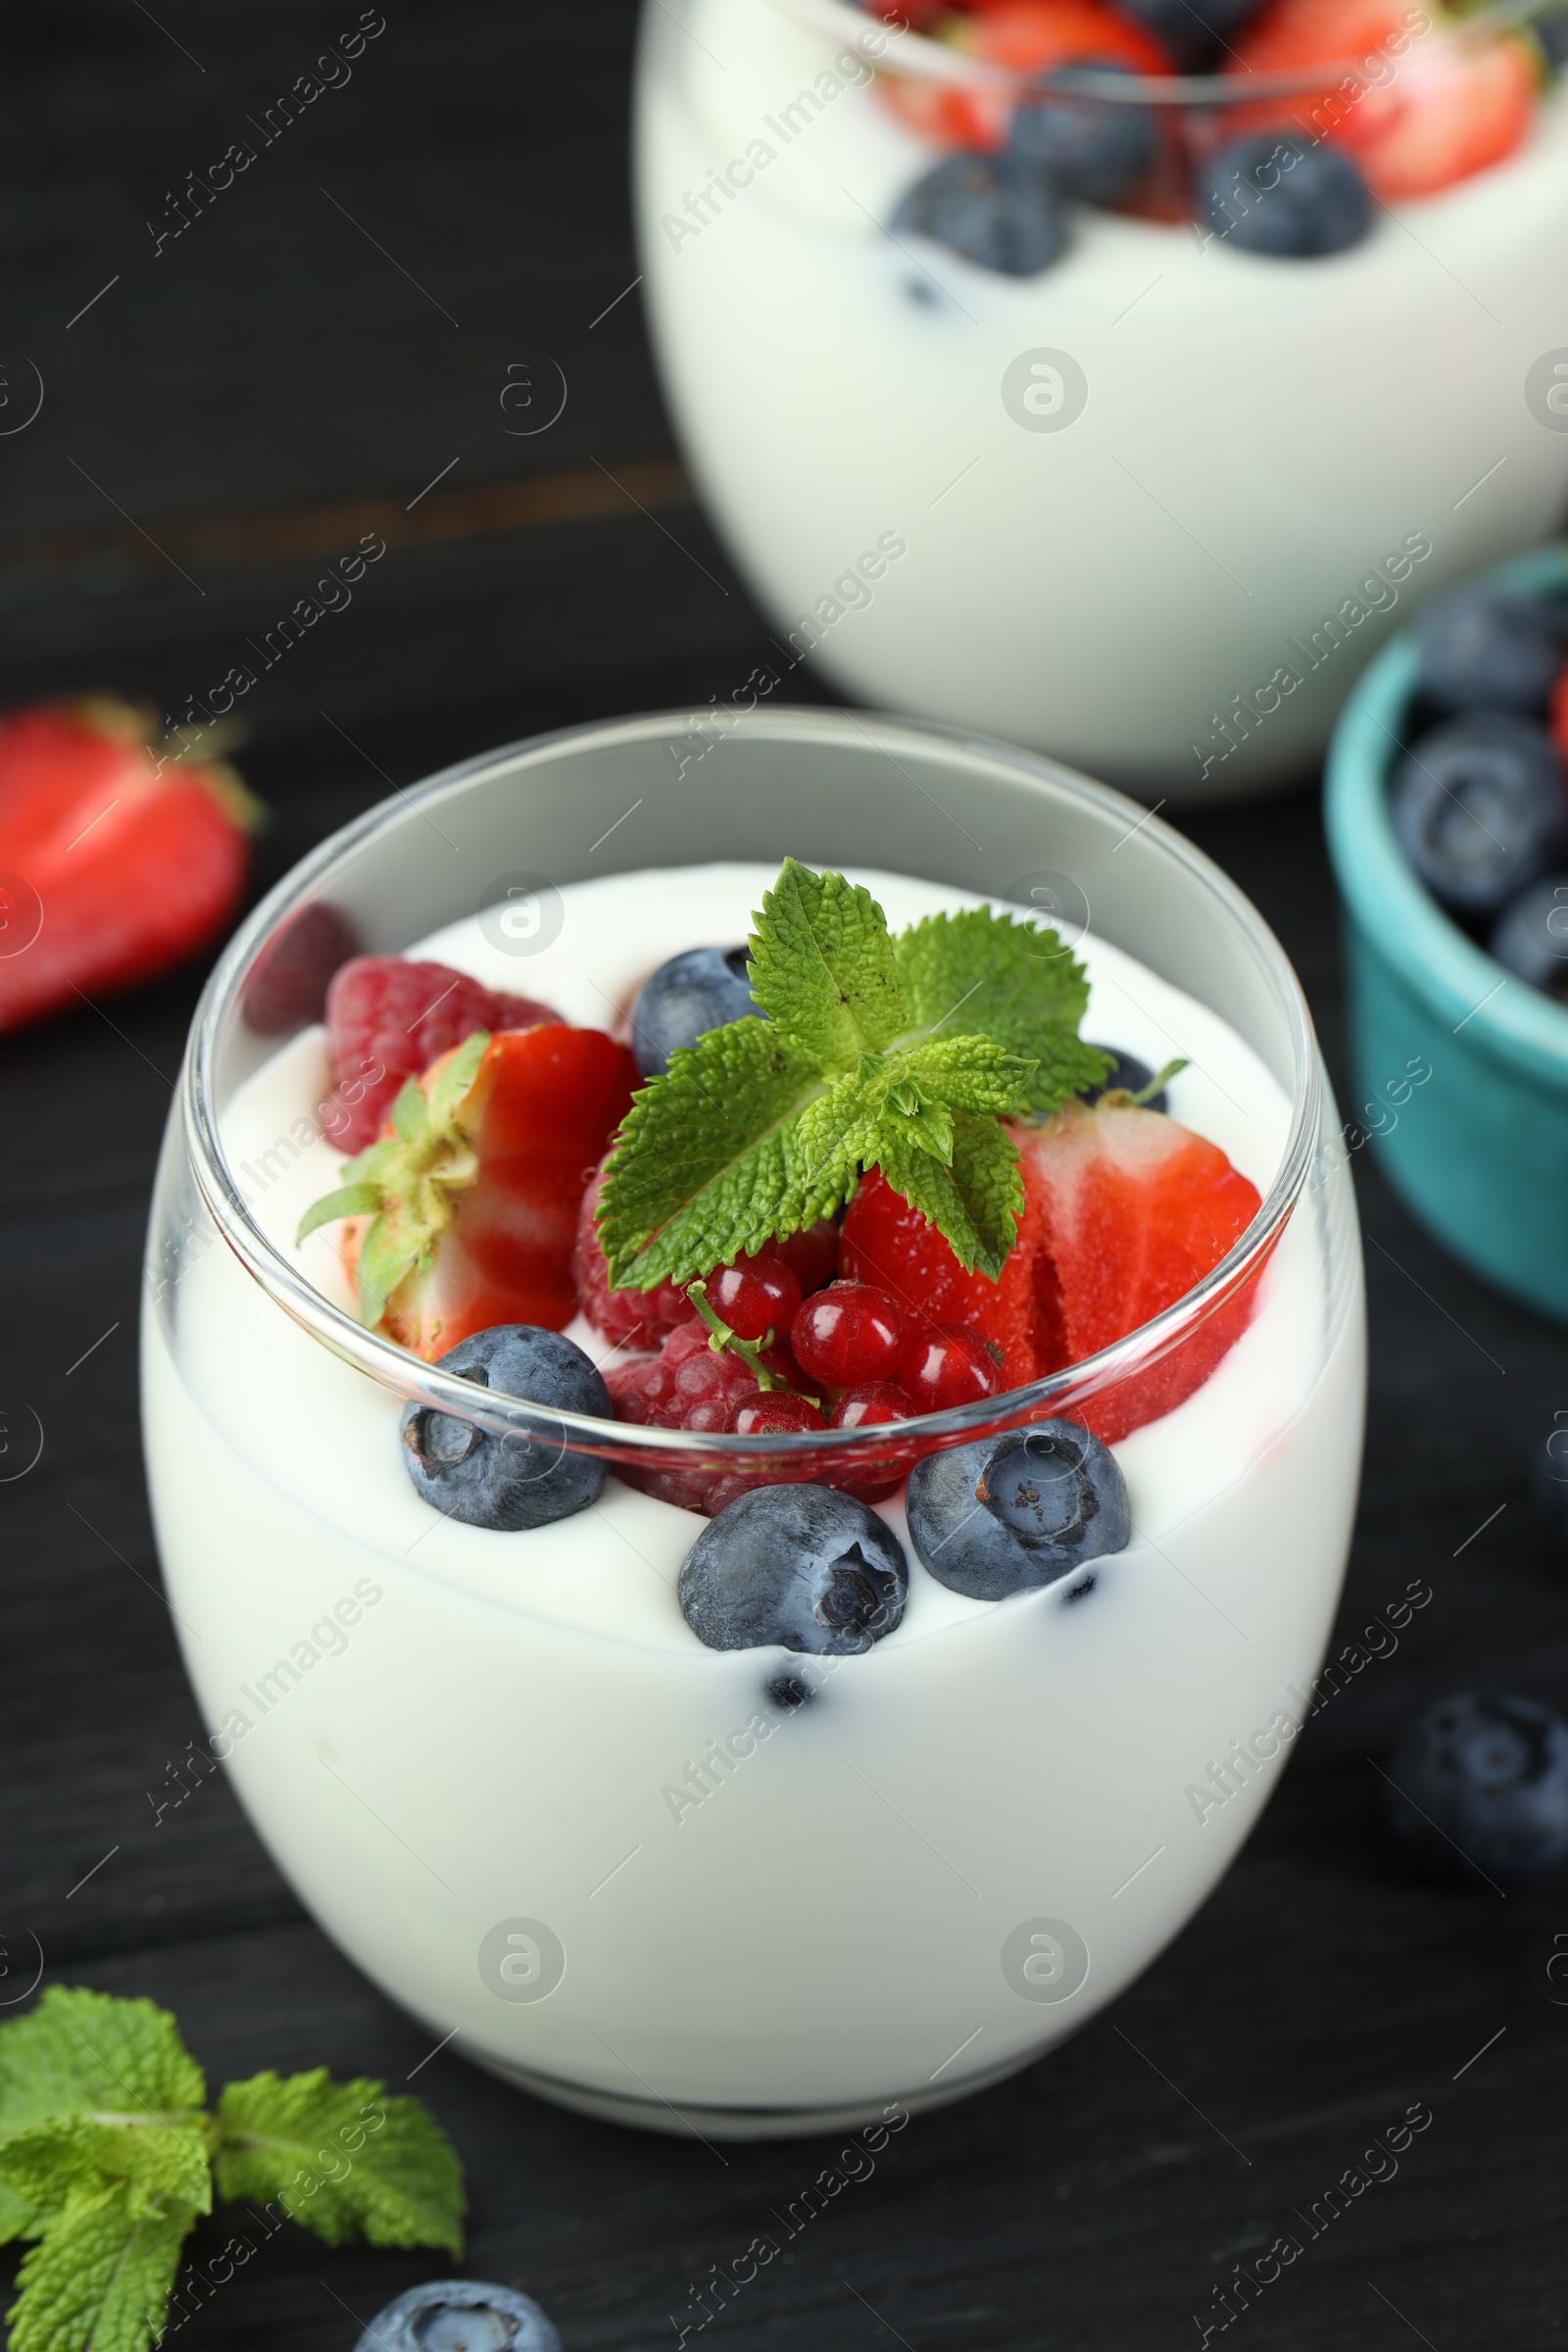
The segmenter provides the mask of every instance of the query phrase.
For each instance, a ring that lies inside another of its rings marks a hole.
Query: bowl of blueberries
[[[1553,545],[1504,564],[1432,606],[1370,663],[1343,711],[1328,757],[1327,837],[1345,912],[1350,1053],[1356,1099],[1347,1148],[1374,1139],[1381,1170],[1415,1217],[1471,1270],[1537,1310],[1568,1323],[1568,551]]]

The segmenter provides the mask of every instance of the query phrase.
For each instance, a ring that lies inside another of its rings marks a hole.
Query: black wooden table
[[[258,858],[264,884],[346,816],[437,764],[539,728],[640,707],[699,703],[767,657],[765,626],[691,501],[659,401],[635,292],[624,166],[630,0],[449,0],[440,8],[388,0],[385,31],[206,209],[177,199],[356,17],[314,0],[61,0],[8,17],[0,217],[4,276],[0,702],[106,685],[179,716],[364,529],[385,535],[390,557],[250,698],[246,771],[274,813]],[[1406,1712],[1446,1689],[1481,1682],[1568,1701],[1568,1571],[1530,1518],[1527,1454],[1568,1394],[1568,1342],[1470,1282],[1410,1225],[1358,1154],[1374,1341],[1368,1470],[1339,1643],[1419,1576],[1436,1598],[1311,1726],[1258,1834],[1212,1901],[1140,1984],[1043,2066],[899,2135],[708,2331],[736,2347],[993,2346],[1135,2352],[1198,2342],[1214,2287],[1289,2232],[1304,2250],[1220,2341],[1363,2352],[1535,2352],[1562,2338],[1568,2302],[1562,2010],[1530,1975],[1532,1936],[1568,1921],[1568,1893],[1482,1898],[1416,1880],[1381,1830],[1375,1766]],[[37,1936],[51,1981],[147,1994],[174,2008],[211,2078],[321,2063],[421,2090],[461,2147],[473,2200],[466,2272],[524,2284],[554,2314],[569,2350],[672,2344],[697,2287],[835,2160],[836,2142],[710,2149],[594,2126],[502,2089],[389,2008],[306,1920],[218,1777],[158,1819],[172,1767],[202,1735],[159,1590],[139,1459],[134,1362],[138,1254],[153,1160],[200,972],[0,1045],[0,1405],[42,1417],[42,1460],[0,1492],[2,1907],[14,1985]],[[441,2258],[324,2250],[290,2226],[181,2331],[182,2344],[350,2352],[357,2324]],[[1339,1070],[1338,941],[1312,789],[1267,807],[1194,818],[1188,828],[1250,892],[1298,963]],[[1412,2103],[1434,2116],[1397,2167],[1314,2238],[1301,2219]],[[561,367],[568,405],[550,431],[519,439],[517,384]],[[191,2242],[204,2262],[226,2234],[220,2217]]]

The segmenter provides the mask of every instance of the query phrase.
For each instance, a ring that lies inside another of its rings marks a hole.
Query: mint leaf
[[[129,2190],[135,2211],[159,2210],[167,2203],[205,2213],[211,2209],[211,2182],[204,2114],[166,2119],[150,2111],[143,2115],[115,2115],[106,2111],[77,2118],[55,2117],[10,2131],[0,2137],[0,2177],[26,2208],[25,2235],[50,2231],[76,2192],[120,2182]]]
[[[195,2217],[190,2207],[160,2206],[140,2197],[129,2183],[74,2187],[56,2221],[24,2260],[18,2276],[19,2296],[8,2314],[10,2352],[147,2352],[161,2333],[181,2246]]]
[[[600,1230],[612,1282],[649,1287],[662,1280],[684,1281],[832,1211],[845,1197],[842,1164],[829,1158],[815,1167],[797,1131],[802,1111],[826,1089],[812,1057],[771,1022],[749,1016],[710,1032],[671,1056],[668,1071],[636,1093],[600,1197]]]
[[[51,1986],[30,2011],[0,2026],[0,2133],[45,2119],[98,2111],[145,2122],[149,2114],[171,2114],[202,2109],[207,2095],[204,2075],[183,2045],[174,2017],[146,1999],[122,1999],[81,1987]]]
[[[794,1040],[823,1073],[854,1070],[861,1054],[886,1049],[906,1026],[897,962],[884,914],[870,893],[836,873],[817,874],[788,858],[774,888],[765,895],[750,949],[752,994],[771,1021]]]
[[[1045,1113],[1101,1080],[1110,1067],[1110,1058],[1078,1039],[1077,1030],[1088,1003],[1087,973],[1054,932],[984,907],[925,918],[902,934],[896,949],[900,979],[912,1027],[936,1034],[979,1033],[1037,1064],[1026,1106]]]
[[[318,2068],[282,2080],[270,2071],[225,2087],[218,2106],[220,2138],[215,2161],[220,2190],[226,2199],[272,2200],[332,2246],[362,2234],[375,2244],[437,2245],[458,2256],[462,2249],[462,2224],[466,2206],[461,2167],[448,2139],[416,2099],[383,2096],[380,2083],[367,2079],[336,2084]]]
[[[963,1111],[954,1113],[951,1164],[923,1152],[885,1148],[878,1163],[892,1188],[939,1228],[963,1267],[997,1280],[1014,1245],[1024,1197],[1018,1152],[1010,1138],[995,1119]]]

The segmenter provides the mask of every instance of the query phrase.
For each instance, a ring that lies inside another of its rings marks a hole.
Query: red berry
[[[258,1035],[283,1035],[322,1017],[329,981],[343,963],[358,954],[360,942],[356,929],[346,916],[322,901],[300,909],[265,944],[244,985],[241,1007],[246,1025]]]
[[[1003,1373],[979,1334],[966,1328],[938,1326],[914,1333],[901,1360],[898,1377],[920,1414],[942,1411],[995,1395],[1003,1388]]]
[[[742,1399],[731,1411],[729,1427],[738,1435],[746,1436],[781,1432],[801,1432],[824,1428],[822,1416],[805,1397],[774,1390]],[[788,1473],[781,1469],[778,1475],[786,1478]]]
[[[850,1388],[889,1378],[896,1369],[909,1334],[909,1319],[897,1301],[885,1291],[860,1283],[837,1282],[807,1299],[794,1318],[789,1339],[795,1358],[808,1378],[833,1388]]]
[[[612,1290],[596,1219],[605,1171],[603,1162],[585,1192],[580,1205],[571,1271],[582,1312],[596,1329],[625,1347],[645,1349],[659,1347],[682,1323],[697,1323],[683,1288],[663,1281],[650,1291],[627,1288]]]
[[[329,1063],[339,1094],[323,1123],[330,1140],[341,1150],[354,1152],[374,1141],[398,1092],[409,1077],[421,1075],[431,1062],[478,1030],[518,1030],[560,1021],[560,1015],[540,1003],[496,993],[443,964],[383,956],[355,956],[334,974],[326,995]]]
[[[769,1245],[769,1253],[781,1258],[795,1271],[802,1296],[807,1297],[833,1281],[839,1270],[840,1229],[832,1219],[825,1219]]]
[[[743,1255],[734,1265],[722,1267],[708,1277],[705,1286],[706,1301],[741,1340],[760,1341],[770,1329],[776,1333],[787,1332],[801,1303],[801,1284],[792,1268],[769,1250],[751,1256]]]
[[[919,1409],[905,1388],[886,1382],[872,1382],[849,1391],[837,1400],[830,1418],[830,1427],[855,1429],[885,1426],[913,1418]]]

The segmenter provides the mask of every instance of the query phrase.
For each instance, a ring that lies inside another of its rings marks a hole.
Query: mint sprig
[[[31,2239],[18,2275],[19,2294],[8,2315],[11,2352],[144,2352],[162,2333],[184,2241],[198,2217],[212,2210],[214,2178],[222,2196],[274,2202],[332,2245],[357,2235],[384,2245],[430,2244],[460,2253],[465,2203],[461,2168],[446,2136],[415,2098],[383,2096],[375,2081],[333,2083],[322,2069],[283,2081],[269,2073],[226,2087],[215,2115],[207,2110],[205,2081],[170,2014],[146,2000],[119,1999],[84,1988],[51,1987],[30,2012],[0,2027],[0,2240]]]
[[[964,1267],[997,1278],[1014,1243],[1023,1196],[1017,1150],[1000,1120],[1026,1112],[1043,1116],[1104,1077],[1109,1059],[1076,1034],[1089,996],[1085,973],[1055,933],[987,908],[925,919],[895,940],[872,894],[836,873],[818,874],[789,858],[759,911],[750,947],[752,992],[763,1012],[710,1031],[638,1093],[620,1132],[601,1196],[598,1227],[615,1287],[681,1283],[835,1212],[872,1165],[940,1230]]]

